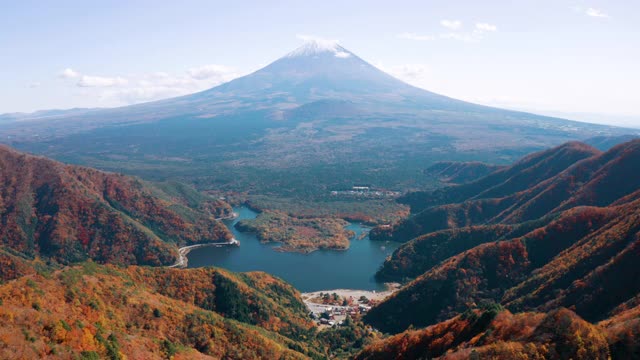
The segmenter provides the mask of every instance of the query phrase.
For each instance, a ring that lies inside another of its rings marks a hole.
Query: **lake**
[[[253,233],[241,233],[233,226],[238,220],[256,218],[257,213],[246,207],[238,207],[233,210],[239,214],[238,218],[225,222],[234,235],[240,242],[240,247],[231,246],[219,247],[205,247],[192,250],[188,255],[188,268],[214,266],[238,272],[255,271],[263,271],[279,277],[295,286],[298,290],[305,292],[343,288],[344,289],[383,290],[384,285],[375,281],[373,276],[382,263],[399,245],[398,243],[370,241],[368,235],[359,241],[358,236],[369,229],[357,223],[351,223],[347,228],[355,232],[355,237],[351,241],[350,247],[347,251],[320,250],[307,254],[274,251],[278,244],[262,244]]]

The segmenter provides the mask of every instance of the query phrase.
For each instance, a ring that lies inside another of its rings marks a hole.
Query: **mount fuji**
[[[387,187],[401,188],[415,186],[398,180],[396,174],[420,174],[430,163],[443,160],[476,160],[506,163],[523,154],[567,141],[593,137],[627,134],[628,130],[613,127],[589,124],[472,104],[412,86],[382,71],[335,42],[310,41],[263,68],[243,77],[201,92],[175,98],[111,109],[83,109],[4,116],[0,116],[0,137],[11,145],[23,150],[45,154],[61,160],[162,179],[178,177],[192,181],[196,178],[205,183],[227,184],[229,177],[245,180],[266,173],[286,174],[290,169],[319,168],[330,183],[370,182],[373,176]],[[292,184],[274,184],[281,187]]]

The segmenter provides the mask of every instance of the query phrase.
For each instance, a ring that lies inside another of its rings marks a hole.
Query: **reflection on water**
[[[361,233],[368,230],[355,222],[347,227],[356,233],[348,251],[321,250],[306,254],[277,252],[271,248],[278,245],[261,244],[254,234],[238,232],[233,226],[240,219],[255,218],[257,214],[253,211],[245,207],[240,207],[233,210],[240,215],[236,220],[225,222],[240,242],[240,247],[229,246],[220,248],[208,247],[194,249],[188,256],[188,267],[216,266],[239,272],[250,271],[263,271],[279,277],[290,283],[303,292],[330,289],[347,288],[369,290],[380,290],[384,288],[383,284],[376,283],[373,276],[386,257],[398,247],[397,243],[370,241],[368,236],[361,240],[357,240]]]

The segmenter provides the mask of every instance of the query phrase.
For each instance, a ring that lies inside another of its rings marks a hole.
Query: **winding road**
[[[240,246],[239,240],[233,238],[227,242],[217,243],[210,243],[198,244],[182,247],[178,249],[179,257],[175,264],[168,266],[170,268],[186,268],[188,264],[188,260],[187,256],[189,252],[193,249],[204,247],[211,247],[209,246],[218,247],[232,245]],[[231,215],[224,217],[216,218],[217,221],[224,220],[230,220],[234,219],[238,217],[238,213],[232,211]]]
[[[204,247],[219,247],[233,245],[239,246],[239,240],[233,238],[227,242],[217,243],[212,243],[198,244],[182,247],[178,249],[179,257],[176,263],[171,265],[167,267],[174,268],[184,268],[188,266],[188,261],[187,254],[193,249]]]

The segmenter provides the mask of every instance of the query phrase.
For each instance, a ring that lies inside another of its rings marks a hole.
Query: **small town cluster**
[[[310,312],[310,317],[315,320],[319,326],[341,326],[347,317],[357,318],[369,311],[377,302],[377,300],[370,299],[365,296],[361,296],[355,299],[353,296],[343,297],[335,293],[330,294],[331,293],[320,293],[319,297],[311,299],[307,302]]]

